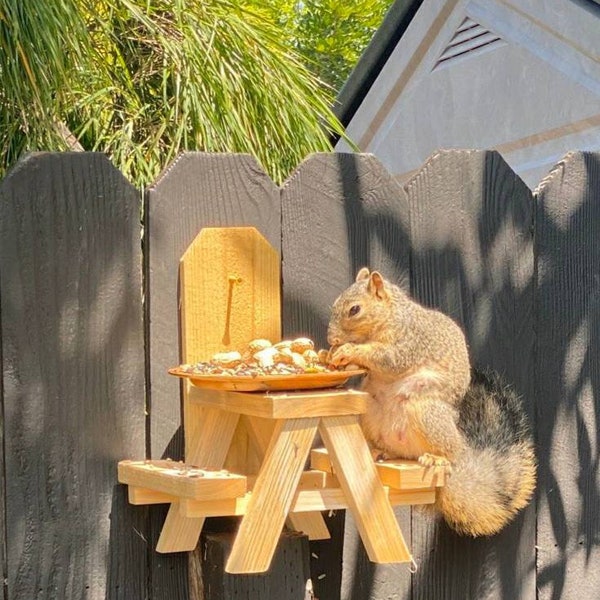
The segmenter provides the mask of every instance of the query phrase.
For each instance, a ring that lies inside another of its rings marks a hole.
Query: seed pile
[[[176,461],[169,458],[161,461],[153,461],[148,459],[144,460],[144,467],[151,471],[156,469],[160,469],[164,473],[171,475],[193,478],[205,477],[207,473],[221,477],[229,477],[230,473],[227,469],[204,468],[200,468],[186,464],[182,461]]]
[[[250,341],[242,352],[237,351],[218,353],[213,356],[210,361],[191,364],[185,364],[180,367],[184,372],[201,375],[222,375],[255,377],[269,375],[291,375],[296,374],[333,372],[339,370],[328,363],[329,351],[324,349],[316,351],[314,343],[310,338],[297,338],[293,340],[285,340],[274,344],[268,339],[257,339]]]

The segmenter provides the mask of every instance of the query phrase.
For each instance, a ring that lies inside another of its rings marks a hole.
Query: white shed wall
[[[348,135],[359,144],[361,151],[374,153],[401,180],[408,178],[438,148],[495,148],[532,189],[565,153],[571,150],[600,150],[600,6],[578,0],[523,0],[516,6],[505,0],[470,1],[451,0],[447,2],[426,0],[347,128]],[[437,61],[466,17],[475,20],[505,41],[435,66]],[[345,152],[348,148],[340,142],[338,149]],[[561,55],[559,69],[554,56]]]

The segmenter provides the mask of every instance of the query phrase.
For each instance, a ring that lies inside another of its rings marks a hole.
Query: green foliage
[[[310,152],[329,150],[328,132],[341,130],[330,109],[334,94],[309,70],[281,32],[282,21],[297,22],[297,4],[282,1],[277,23],[272,17],[273,5],[261,1],[189,0],[0,0],[0,135],[1,169],[7,169],[24,151],[74,148],[106,152],[129,179],[139,186],[148,185],[181,150],[247,152],[254,155],[278,183]]]
[[[324,81],[337,91],[341,88],[377,29],[393,0],[354,0],[345,2],[338,0],[267,0],[277,21],[287,33],[290,43],[305,59],[310,68]]]
[[[80,59],[82,68],[91,68],[92,63],[89,46],[86,42],[85,25],[77,8],[72,3],[39,2],[35,0],[1,0],[0,5],[0,146],[3,166],[11,165],[29,145],[28,138],[35,140],[34,146],[45,149],[54,147],[59,124],[58,115],[68,104],[68,93],[63,84],[73,78]]]

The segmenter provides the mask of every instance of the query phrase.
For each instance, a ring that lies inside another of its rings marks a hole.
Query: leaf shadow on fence
[[[531,194],[496,152],[455,151],[436,153],[406,187],[411,209],[411,278],[413,293],[419,300],[448,314],[463,325],[469,344],[472,362],[479,367],[491,367],[501,373],[523,397],[529,414],[533,414],[534,391],[531,382],[534,365],[532,317],[534,276],[531,230],[533,207]],[[485,597],[526,598],[535,596],[534,514],[531,506],[500,534],[489,538],[470,539],[457,535],[443,524],[421,524],[413,518],[413,538],[416,552],[425,551],[423,562],[414,577],[412,598],[481,598]]]
[[[370,256],[370,266],[383,270],[398,257],[398,239],[410,249],[410,278],[412,294],[427,305],[437,307],[463,323],[478,364],[492,366],[508,376],[524,396],[531,415],[533,400],[532,376],[533,366],[532,342],[533,262],[531,234],[532,210],[531,194],[494,153],[458,153],[438,154],[426,164],[411,189],[398,190],[398,201],[410,205],[410,216],[394,214],[382,208],[374,221],[364,215],[356,226],[356,201],[347,203],[347,226],[350,239],[351,264],[356,268],[364,256]],[[405,598],[477,598],[495,596],[513,598],[531,595],[533,587],[535,521],[531,507],[505,531],[494,538],[473,540],[454,535],[444,524],[430,524],[419,514],[412,515],[410,531],[413,550],[420,565],[414,576],[369,563],[361,545],[357,546],[352,583],[347,586],[345,598],[360,600],[391,592],[395,585]],[[364,202],[366,190],[345,188],[346,197],[359,197]],[[353,232],[359,230],[361,243],[356,246],[352,243]],[[514,256],[504,246],[515,241]],[[530,328],[524,340],[520,327]],[[386,581],[386,571],[398,581]],[[511,175],[512,179],[506,184],[499,180]],[[519,357],[518,344],[526,345]],[[364,247],[379,249],[370,254]],[[516,203],[509,199],[518,191]]]
[[[577,588],[579,595],[594,594],[599,583],[587,573],[600,545],[600,483],[598,479],[598,467],[600,463],[600,384],[599,356],[600,342],[600,253],[597,242],[600,225],[600,155],[589,153],[569,153],[553,170],[537,191],[537,248],[538,268],[537,329],[538,340],[537,403],[538,443],[544,454],[539,466],[538,517],[538,586],[542,597],[557,600]]]
[[[144,377],[140,357],[143,350],[140,286],[139,195],[105,157],[98,154],[36,154],[23,158],[2,183],[0,217],[0,263],[2,316],[4,443],[7,543],[6,588],[10,597],[43,597],[120,598],[140,596],[146,584],[145,515],[128,505],[126,496],[116,483],[116,461],[144,452]]]

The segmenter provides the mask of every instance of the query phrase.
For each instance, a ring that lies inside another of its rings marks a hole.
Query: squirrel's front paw
[[[334,367],[346,366],[350,364],[358,364],[356,360],[356,344],[352,343],[345,343],[334,350],[330,358],[330,362]]]
[[[429,453],[425,453],[417,458],[420,465],[427,467],[438,466],[444,466],[450,474],[451,470],[451,463],[447,458]]]

